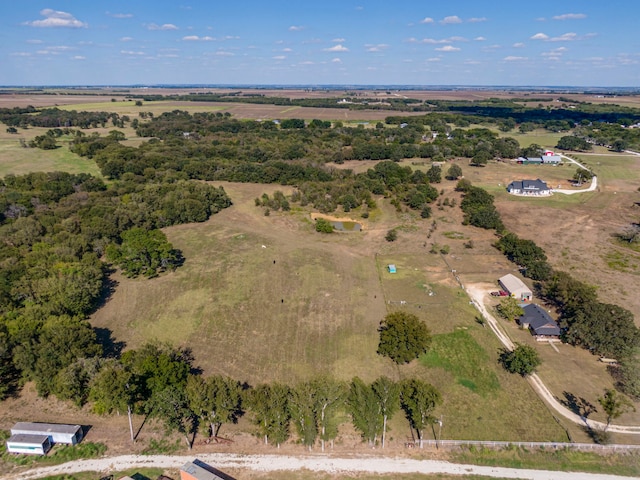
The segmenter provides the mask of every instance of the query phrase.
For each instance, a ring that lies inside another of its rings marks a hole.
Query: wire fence
[[[408,442],[405,445],[410,448],[419,447],[451,448],[456,447],[470,447],[472,446],[499,449],[514,447],[561,450],[566,449],[588,451],[610,452],[615,451],[640,451],[640,445],[618,444],[611,444],[607,445],[583,443],[547,442],[515,442],[493,441],[452,440],[416,440]]]

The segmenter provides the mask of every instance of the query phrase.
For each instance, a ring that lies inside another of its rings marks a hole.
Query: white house
[[[511,194],[525,196],[548,196],[552,194],[552,189],[543,181],[539,179],[534,180],[524,180],[511,182],[507,187],[507,191]]]

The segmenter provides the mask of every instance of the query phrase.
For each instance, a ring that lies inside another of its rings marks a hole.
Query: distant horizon
[[[471,90],[509,90],[538,92],[553,91],[557,92],[568,91],[611,92],[640,93],[640,87],[624,86],[610,86],[550,85],[424,85],[402,84],[262,84],[258,83],[228,84],[206,84],[140,83],[132,84],[84,84],[18,85],[0,85],[0,90],[19,89],[71,89],[75,90],[90,89],[117,89],[121,88],[140,89],[159,89],[213,88],[224,89],[231,88],[284,90],[291,89],[342,90],[392,90],[415,91],[424,90],[428,91]]]
[[[20,2],[0,2],[0,84],[9,85],[385,85],[494,85],[533,86],[560,85],[640,88],[640,36],[635,34],[640,13],[640,3],[618,0],[603,2],[577,2],[573,0],[537,0],[533,2],[496,2],[464,0],[441,2],[406,0],[395,5],[383,0],[325,0],[318,2],[239,0],[232,2],[152,0],[95,2],[29,0]]]

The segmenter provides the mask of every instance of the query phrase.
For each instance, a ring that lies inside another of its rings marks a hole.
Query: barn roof
[[[510,293],[514,293],[515,292],[519,293],[524,291],[531,293],[530,289],[522,282],[519,278],[512,274],[507,274],[500,278],[499,281],[504,288]]]

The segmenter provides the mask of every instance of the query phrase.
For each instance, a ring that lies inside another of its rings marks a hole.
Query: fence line
[[[469,446],[480,446],[493,448],[516,447],[541,448],[562,449],[587,450],[612,451],[619,451],[640,450],[640,445],[618,444],[603,445],[599,444],[579,443],[549,442],[517,442],[495,441],[454,440],[415,440],[407,443],[407,446],[428,446],[437,448],[442,447]]]

